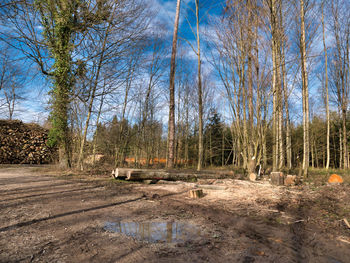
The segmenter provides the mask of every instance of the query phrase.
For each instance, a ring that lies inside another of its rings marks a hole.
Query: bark
[[[278,51],[277,53],[278,46],[277,23],[276,18],[277,20],[276,1],[272,0],[270,8],[271,14],[272,41],[272,51],[273,73],[272,85],[273,93],[273,171],[277,171],[278,163],[278,154],[279,144],[278,140],[279,136],[278,129],[279,128],[278,121],[278,103],[279,105],[278,96],[278,76],[277,71],[278,67],[277,58]]]
[[[221,166],[224,166],[225,164],[225,155],[224,157],[225,151],[225,131],[223,128],[222,137],[222,145],[221,145],[222,147],[221,158],[222,156],[221,161]]]
[[[280,43],[281,41],[280,47],[281,73],[281,89],[280,98],[281,102],[280,107],[280,147],[281,156],[280,157],[280,165],[284,167],[285,158],[283,148],[283,140],[282,136],[283,122],[283,100],[284,102],[285,114],[286,136],[286,148],[287,166],[290,170],[292,167],[291,154],[292,156],[291,147],[291,141],[290,122],[289,113],[288,92],[287,75],[286,71],[285,46],[285,35],[283,22],[283,18],[282,7],[280,7],[279,17],[280,21],[279,25],[281,37],[280,38]],[[284,97],[285,98],[281,97],[283,92]]]
[[[286,148],[287,166],[290,170],[292,167],[292,154],[291,139],[290,120],[289,113],[288,90],[288,86],[286,80],[285,58],[284,49],[284,44],[282,47],[282,65],[283,87],[284,100],[285,110],[285,114],[286,134]]]
[[[323,38],[323,42],[325,61],[325,81],[326,109],[327,129],[327,136],[326,140],[327,154],[326,169],[329,169],[330,159],[330,121],[329,104],[329,100],[328,81],[328,64],[327,49],[325,41],[325,33],[324,14],[324,1],[322,4],[322,26]]]
[[[97,129],[99,122],[102,110],[102,108],[104,100],[104,95],[102,95],[99,108],[96,120],[96,125],[95,138],[98,138],[98,129]],[[94,140],[93,143],[93,153],[92,151],[93,157],[93,163],[95,163],[96,151],[97,144],[97,140]],[[103,92],[104,94],[104,91]]]
[[[170,181],[185,180],[208,179],[219,179],[232,178],[233,176],[232,171],[211,172],[207,171],[208,172],[200,171],[202,172],[187,171],[169,170],[171,171],[163,170],[139,169],[116,168],[112,173],[113,177],[120,179],[124,179],[132,181],[155,180],[166,180]]]
[[[343,143],[342,134],[342,130],[343,129],[339,128],[339,168],[342,169],[343,167]]]
[[[308,78],[306,56],[306,45],[305,34],[304,1],[300,0],[300,31],[301,35],[300,40],[301,67],[302,77],[302,85],[303,107],[303,168],[303,174],[305,178],[307,175],[309,164],[309,154],[310,149],[309,144],[309,106],[308,83]]]
[[[195,0],[196,10],[196,29],[197,51],[198,73],[197,71],[198,77],[198,103],[199,127],[198,148],[198,162],[197,169],[199,172],[202,168],[203,154],[203,106],[202,91],[201,70],[201,52],[200,45],[199,24],[199,0]]]
[[[188,86],[186,90],[185,101],[186,106],[185,104],[186,109],[185,114],[185,146],[184,148],[185,164],[186,168],[188,166],[189,158],[189,125],[190,127],[189,120],[189,110],[188,101],[189,99]]]
[[[172,50],[171,61],[170,78],[169,93],[170,91],[169,112],[168,137],[167,144],[167,167],[170,168],[174,167],[174,158],[175,136],[175,72],[176,64],[175,66],[177,44],[178,26],[179,22],[180,8],[181,0],[177,0],[176,13],[175,19],[173,37]]]
[[[315,153],[314,142],[314,135],[312,135],[311,138],[312,138],[311,141],[311,167],[314,168],[315,166],[315,155],[314,151]]]
[[[347,135],[346,118],[347,112],[345,102],[342,108],[342,121],[343,143],[343,159],[344,163],[343,167],[344,169],[348,169],[349,168],[348,161],[348,157],[347,140]],[[345,101],[348,98],[344,98]]]
[[[243,30],[241,27],[240,38],[240,81],[240,90],[238,100],[238,106],[241,102],[242,104],[243,126],[243,134],[241,134],[242,142],[241,146],[242,146],[241,150],[243,162],[243,168],[247,170],[248,164],[248,134],[247,119],[247,115],[246,102],[247,98],[245,86],[245,59],[246,55],[244,45],[244,37]],[[237,127],[237,134],[241,133],[240,129],[241,129],[240,125],[238,126]],[[240,110],[238,107],[237,111],[239,114]],[[242,93],[241,100],[239,98]],[[238,122],[240,122],[240,118],[238,118]]]
[[[253,156],[253,144],[254,122],[253,115],[254,111],[253,104],[253,85],[252,62],[252,44],[253,40],[252,23],[252,7],[251,0],[247,0],[248,12],[248,35],[247,39],[248,49],[247,73],[248,81],[248,128],[247,133],[246,135],[249,142],[248,149],[248,160],[250,160]]]
[[[177,103],[178,101],[177,106],[178,109],[177,114],[177,124],[178,122],[177,128],[176,145],[176,151],[175,158],[176,156],[175,164],[178,165],[182,163],[178,161],[182,160],[181,159],[182,139],[182,130],[183,128],[182,121],[180,125],[181,117],[180,119],[181,112],[180,110],[181,90],[184,88],[180,85],[179,84]]]

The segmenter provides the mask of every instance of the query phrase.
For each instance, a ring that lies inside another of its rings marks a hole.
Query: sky
[[[48,117],[48,106],[49,97],[48,93],[50,84],[42,79],[40,75],[36,75],[35,78],[28,78],[25,89],[25,100],[20,100],[14,114],[14,118],[23,120],[25,122],[38,122],[42,124]],[[152,7],[157,11],[152,23],[156,26],[160,24],[165,27],[166,32],[168,39],[172,38],[176,7],[176,0],[150,0]],[[195,45],[195,38],[188,23],[195,25],[195,16],[193,12],[195,10],[194,1],[188,0],[182,0],[180,13],[179,36],[179,41],[183,41],[186,39]],[[221,5],[223,1],[205,0],[207,1],[200,1],[201,31],[206,24],[207,26],[209,16],[214,15],[218,15],[221,11]],[[191,60],[195,63],[196,56],[192,51],[189,44],[184,42],[181,48],[188,49],[188,54],[189,54],[187,58]],[[24,65],[35,70],[35,65],[24,62]],[[10,30],[7,26],[5,30]]]
[[[41,74],[36,74],[34,78],[27,79],[25,90],[25,100],[20,100],[14,114],[14,119],[20,119],[25,122],[36,122],[43,124],[46,120],[49,114],[48,105],[49,97],[48,92],[50,88],[50,84],[42,78]],[[189,44],[184,39],[190,42],[195,46],[196,44],[195,36],[191,30],[190,23],[195,31],[195,14],[193,13],[195,9],[194,1],[190,0],[182,0],[181,5],[179,29],[179,42],[181,42],[181,48],[184,49],[187,54],[187,60],[192,60],[195,65],[197,64],[196,57]],[[152,22],[156,26],[161,25],[165,27],[166,34],[169,41],[172,37],[176,8],[176,0],[149,0],[156,13]],[[205,0],[207,1],[200,1],[200,7],[201,31],[206,30],[210,16],[215,16],[220,14],[223,1]],[[25,66],[29,68],[33,71],[37,69],[35,64],[23,62]],[[168,114],[164,112],[165,122]]]
[[[15,113],[15,117],[26,122],[38,122],[42,124],[48,117],[48,105],[49,97],[48,93],[50,86],[48,82],[43,79],[39,74],[27,81],[25,94],[27,99],[20,102]],[[196,46],[194,33],[191,30],[191,25],[195,30],[195,13],[194,15],[195,6],[193,0],[182,0],[181,6],[179,30],[179,44],[186,54],[186,58],[193,67],[197,67],[197,59],[188,42],[192,43],[193,46]],[[210,32],[213,32],[213,28],[210,23],[212,19],[221,15],[224,0],[200,0],[200,29],[202,34],[205,35],[205,41],[202,41],[203,61],[203,71],[211,72],[213,69],[210,64],[206,62],[205,57],[209,55],[211,51],[208,46],[204,42],[210,42]],[[152,23],[156,28],[160,23],[165,29],[166,37],[169,41],[172,38],[176,7],[176,0],[148,0],[156,11]],[[300,117],[300,106],[301,94],[299,85],[293,91],[291,98],[296,107],[295,114],[296,119]],[[310,79],[311,86],[310,93],[312,97],[318,95],[318,91],[319,81],[312,75]],[[230,116],[226,103],[217,103],[221,109],[222,115]],[[316,47],[314,51],[316,55],[322,51],[322,43],[319,38],[315,43]],[[167,123],[167,109],[165,106],[162,112],[163,118],[163,122]],[[213,82],[216,87],[222,85],[219,79],[213,78]],[[215,93],[215,100],[220,101],[222,93]],[[24,65],[35,70],[36,65],[23,63]],[[331,44],[332,39],[327,37],[327,43]],[[172,44],[168,41],[169,45]]]

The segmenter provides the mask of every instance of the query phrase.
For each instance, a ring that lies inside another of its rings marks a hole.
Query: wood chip
[[[350,241],[344,237],[340,237],[342,236],[338,237],[335,239],[344,243],[350,244]]]
[[[343,221],[346,226],[350,229],[350,225],[347,219],[345,218],[344,217]]]

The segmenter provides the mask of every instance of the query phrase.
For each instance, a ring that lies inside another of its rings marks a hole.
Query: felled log
[[[281,172],[271,172],[270,176],[271,182],[271,184],[276,185],[284,185],[284,174]]]
[[[113,177],[119,179],[123,179],[133,181],[156,180],[176,181],[183,180],[211,179],[219,179],[232,178],[232,174],[230,171],[226,173],[222,172],[218,173],[212,172],[201,172],[179,171],[156,170],[146,169],[138,169],[120,168],[116,168],[112,173]]]
[[[185,180],[191,180],[196,178],[196,176],[187,174],[180,174],[170,173],[166,171],[158,170],[128,170],[126,180],[134,181],[153,180],[168,180],[172,181]]]
[[[203,191],[202,189],[193,189],[195,190],[190,190],[189,193],[189,197],[192,198],[196,198],[194,199],[200,198],[204,196]]]

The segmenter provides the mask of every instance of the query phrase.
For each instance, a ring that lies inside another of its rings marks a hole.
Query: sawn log
[[[117,179],[123,179],[132,181],[155,180],[180,181],[178,180],[189,181],[187,180],[205,179],[221,179],[232,178],[234,174],[230,171],[226,172],[221,171],[217,173],[213,172],[200,172],[178,171],[142,169],[116,168],[112,173],[113,177]]]

